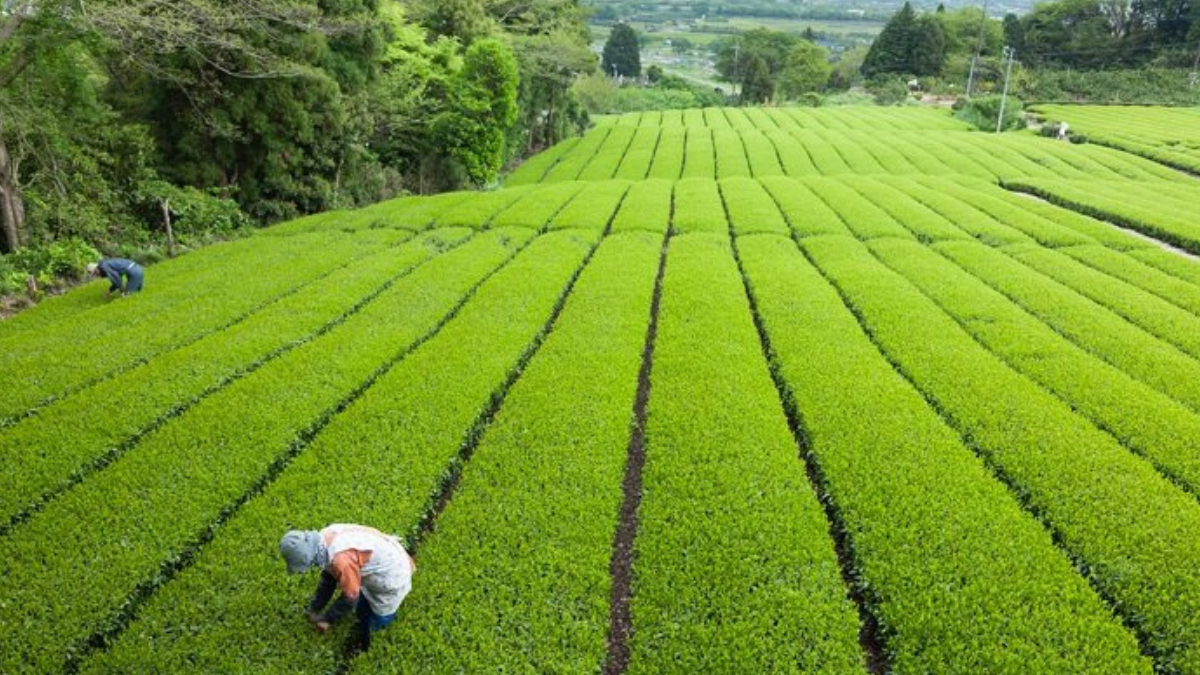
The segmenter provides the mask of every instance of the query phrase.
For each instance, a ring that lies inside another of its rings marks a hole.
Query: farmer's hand
[[[308,610],[306,609],[304,613],[306,620],[310,623],[314,624],[319,622],[319,613],[312,610]]]
[[[313,624],[314,629],[319,633],[323,634],[327,632],[332,628],[331,624],[323,621],[318,621]]]

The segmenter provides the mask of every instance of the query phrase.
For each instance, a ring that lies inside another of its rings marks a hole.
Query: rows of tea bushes
[[[1193,177],[1114,148],[971,131],[946,112],[920,108],[708,109],[602,117],[591,133],[547,151],[489,192],[400,197],[365,209],[313,215],[151,268],[145,294],[104,304],[99,281],[0,326],[0,429],[0,671],[7,673],[729,672],[1200,673],[1200,264],[1143,235],[1184,242],[1198,196]],[[358,521],[401,535],[420,560],[412,594],[369,654],[348,659],[349,625],[318,636],[302,617],[317,575],[286,576],[276,546],[284,530]]]
[[[678,124],[659,117],[657,123],[647,122],[644,114],[625,115],[609,125],[594,129],[580,141],[568,141],[569,149],[553,149],[554,164],[539,161],[516,172],[509,185],[570,180],[601,180],[616,177],[637,180],[649,175],[660,178],[698,177],[711,178],[784,175],[927,175],[968,176],[988,180],[1093,180],[1185,182],[1186,177],[1157,163],[1119,151],[1092,145],[1062,144],[1030,134],[989,135],[967,130],[952,121],[948,127],[927,128],[926,120],[942,120],[941,113],[926,110],[915,116],[894,109],[894,129],[866,124],[852,129],[834,129],[775,120],[791,111],[750,115],[738,110],[711,109]],[[872,115],[888,116],[887,110]]]
[[[879,622],[890,664],[895,672],[981,672],[1072,673],[1150,672],[1133,639],[1110,615],[1108,609],[1057,550],[1048,534],[1027,514],[921,395],[884,359],[830,284],[809,264],[791,240],[773,235],[738,238],[739,257],[771,352],[780,388],[802,426],[808,459],[815,464],[852,553],[858,582]],[[877,240],[900,246],[921,247],[896,240]]]
[[[695,233],[673,237],[668,251],[651,375],[642,499],[638,517],[631,609],[634,628],[628,672],[861,672],[864,664],[855,609],[847,598],[824,514],[806,477],[758,340],[726,234]]]
[[[871,251],[886,265],[909,280],[980,343],[1014,369],[1055,394],[1134,451],[1151,459],[1161,471],[1200,494],[1200,417],[1186,407],[1077,346],[1000,294],[935,252],[909,242],[878,240],[869,243]]]
[[[188,284],[174,283],[153,293],[144,293],[114,301],[114,307],[94,304],[69,324],[36,336],[18,335],[0,339],[0,377],[6,382],[22,382],[21,387],[5,387],[0,399],[0,419],[19,415],[50,399],[79,389],[154,356],[238,323],[259,309],[288,294],[302,292],[305,286],[337,269],[411,236],[403,230],[380,230],[353,237],[325,233],[227,249],[228,257],[189,278]],[[109,287],[106,280],[85,287],[80,293],[101,294]],[[294,260],[303,254],[310,263],[299,267]]]
[[[623,232],[606,239],[584,272],[548,338],[513,389],[464,470],[460,484],[434,532],[420,546],[421,579],[407,602],[404,622],[379,640],[380,646],[354,666],[353,672],[374,673],[402,663],[405,671],[499,672],[518,664],[531,671],[593,672],[605,661],[611,587],[610,563],[633,407],[662,243],[661,235]]]
[[[442,229],[420,236],[417,240],[356,261],[352,266],[340,268],[303,291],[280,299],[236,325],[145,363],[102,384],[65,398],[6,429],[0,429],[0,470],[9,488],[0,493],[0,523],[44,500],[44,494],[70,482],[72,476],[85,471],[98,461],[112,461],[112,455],[135,444],[146,433],[198,401],[342,323],[402,277],[440,251],[460,244],[469,234],[463,229]]]
[[[276,548],[279,536],[289,528],[318,529],[333,521],[367,522],[411,538],[443,489],[445,478],[460,460],[461,448],[480,432],[486,418],[545,334],[555,313],[600,234],[569,231],[543,235],[475,291],[438,333],[410,352],[317,434],[308,448],[258,498],[247,503],[198,554],[196,562],[154,596],[113,648],[86,663],[83,671],[99,673],[148,667],[159,672],[226,672],[329,673],[341,657],[344,634],[317,637],[305,624],[302,611],[316,584],[315,574],[293,579],[283,573]],[[421,564],[415,582],[419,589],[425,570]]]
[[[1073,289],[1035,271],[1001,251],[984,246],[949,243],[935,246],[936,250],[1002,293],[1010,300],[1064,336],[1127,373],[1161,391],[1195,411],[1200,411],[1200,365],[1191,357]]]
[[[1067,180],[1005,180],[1005,187],[1031,194],[1068,209],[1129,228],[1200,255],[1200,227],[1195,216],[1200,199],[1200,185],[1161,186],[1156,185],[1149,189],[1138,184],[1095,181]]]
[[[1200,628],[1190,619],[1200,608],[1200,503],[1157,471],[1152,464],[1130,451],[1055,396],[1008,367],[917,290],[877,260],[862,243],[842,238],[809,238],[801,244],[825,276],[837,286],[882,351],[972,444],[1032,512],[1037,514],[1121,618],[1135,628],[1146,649],[1171,671],[1196,672],[1200,669]]]
[[[0,540],[0,591],[8,610],[0,618],[0,628],[7,637],[0,648],[0,665],[5,672],[42,672],[60,667],[94,635],[121,628],[125,607],[153,587],[162,570],[187,555],[239,500],[249,497],[268,474],[304,447],[304,440],[425,335],[441,326],[473,289],[514,255],[533,236],[530,230],[495,230],[439,257],[404,278],[337,327],[237,381],[151,433],[102,472],[51,502]],[[48,542],[68,542],[51,557],[44,556]]]
[[[1135,285],[1120,280],[1056,252],[1035,247],[1018,246],[1010,249],[1011,255],[1016,259],[1111,310],[1133,325],[1138,326],[1195,358],[1200,358],[1200,318]]]
[[[1200,112],[1195,108],[1178,107],[1047,105],[1040,105],[1031,109],[1046,118],[1047,125],[1055,126],[1061,121],[1067,121],[1072,134],[1081,135],[1088,141],[1105,145],[1145,157],[1161,163],[1195,173],[1200,173]]]

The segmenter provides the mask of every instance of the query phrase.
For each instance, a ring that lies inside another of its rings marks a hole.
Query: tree
[[[743,101],[761,102],[773,99],[778,87],[778,79],[793,48],[803,41],[796,36],[766,29],[753,29],[722,45],[717,54],[716,69],[723,80],[735,83],[741,86]]]
[[[602,58],[602,68],[604,73],[612,76],[639,77],[641,73],[640,54],[640,49],[636,33],[628,23],[619,23],[613,27],[612,31],[603,49]]]
[[[452,83],[453,107],[436,120],[437,137],[452,159],[458,163],[469,181],[477,185],[485,185],[496,180],[507,156],[506,140],[510,129],[517,119],[518,65],[510,49],[496,39],[484,39],[474,43],[465,54],[463,67]]]
[[[906,71],[919,76],[934,76],[940,74],[945,58],[945,36],[939,21],[932,16],[925,15],[918,18],[913,29],[912,47],[909,56]]]
[[[1019,18],[1011,12],[1005,15],[1003,22],[1003,28],[1004,40],[1006,44],[1015,49],[1018,54],[1023,54],[1025,50],[1025,43],[1024,28]]]
[[[916,23],[916,14],[907,0],[902,7],[886,24],[872,44],[862,65],[863,76],[870,77],[880,73],[910,73],[909,60],[913,47],[914,28]]]
[[[926,15],[918,17],[909,3],[905,2],[902,8],[890,19],[872,45],[862,66],[862,73],[868,77],[884,73],[922,75],[939,75],[945,58],[946,36],[940,20],[935,16]]]
[[[207,188],[233,188],[237,200],[255,217],[268,222],[380,198],[379,167],[364,144],[371,134],[372,116],[365,109],[369,83],[378,75],[380,61],[386,47],[384,27],[370,0],[340,0],[316,17],[341,28],[325,36],[302,29],[273,30],[271,45],[273,57],[288,64],[293,73],[286,77],[255,78],[232,75],[189,53],[171,53],[158,60],[160,71],[195,80],[191,87],[178,87],[170,77],[148,77],[139,82],[144,107],[141,113],[154,122],[159,149],[166,160],[163,173],[172,181]]]
[[[804,93],[819,91],[828,83],[832,68],[828,61],[828,53],[824,48],[805,40],[796,44],[788,54],[779,77],[779,92],[786,99],[794,99]]]
[[[415,0],[411,3],[412,19],[429,30],[429,38],[433,40],[440,37],[450,37],[457,38],[467,45],[493,34],[498,29],[492,17],[488,15],[484,0]]]
[[[774,96],[775,83],[768,62],[761,55],[752,53],[747,58],[744,65],[745,70],[742,76],[742,85],[741,98],[742,102],[749,101],[757,104],[769,102]]]
[[[71,52],[91,82],[104,81],[106,72],[117,76],[116,80],[155,78],[181,91],[214,90],[224,78],[257,79],[296,77],[303,70],[273,50],[278,35],[301,30],[315,37],[337,33],[345,26],[340,20],[323,21],[317,5],[279,0],[246,0],[237,4],[207,0],[94,0],[85,5],[74,0],[9,0],[0,16],[0,98],[4,98],[5,122],[0,128],[0,192],[1,250],[12,250],[29,241],[22,171],[35,167],[22,159],[22,153],[9,145],[21,133],[14,121],[24,116],[66,113],[66,100],[43,100],[37,108],[27,108],[30,98],[11,94],[15,86],[30,80],[21,76],[32,72],[44,76],[58,54]],[[62,136],[57,155],[42,153],[53,160],[73,153],[86,138]],[[97,135],[107,129],[99,117],[81,127]],[[113,179],[100,165],[98,174]],[[184,53],[188,59],[170,61]],[[72,191],[56,188],[61,195]]]

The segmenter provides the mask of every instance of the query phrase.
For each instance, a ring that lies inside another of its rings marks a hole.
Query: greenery
[[[960,102],[955,114],[956,117],[983,131],[1000,131],[1020,129],[1025,128],[1022,102],[1015,97],[1011,96],[1004,100],[1001,96],[982,96]],[[1002,104],[1003,106],[1003,119],[1000,118]]]
[[[739,88],[739,100],[747,105],[797,100],[802,94],[824,90],[831,72],[828,52],[810,39],[765,29],[754,29],[722,44],[717,55],[716,69],[723,80],[733,83]]]
[[[572,88],[572,92],[590,114],[606,114],[653,110],[664,110],[711,107],[724,104],[726,100],[724,96],[706,87],[693,84],[679,77],[667,75],[646,87],[636,83],[617,84],[609,77],[599,73],[578,78]]]
[[[603,49],[601,70],[603,74],[616,78],[621,77],[637,78],[641,76],[640,46],[636,33],[628,23],[620,23],[613,27]]]
[[[0,395],[0,634],[3,672],[372,673],[398,663],[419,671],[591,671],[605,667],[618,576],[611,572],[616,527],[633,529],[631,672],[705,671],[864,672],[863,616],[884,672],[1177,673],[1200,671],[1200,517],[1200,461],[1200,267],[1113,222],[1152,236],[1198,245],[1196,180],[1144,158],[1093,143],[1072,146],[1029,133],[983,134],[939,107],[710,107],[603,116],[585,136],[565,140],[512,175],[516,187],[399,198],[300,218],[154,266],[148,292],[110,302],[97,280],[0,324],[0,379],[22,383]],[[301,610],[314,578],[285,575],[275,545],[284,530],[346,520],[378,526],[405,538],[421,567],[400,617],[364,655],[346,656],[345,629],[321,636],[306,628]],[[514,93],[474,90],[471,82],[508,82],[506,41],[477,36],[447,86],[501,111]],[[1074,109],[1064,113],[1102,133],[1107,114],[1146,142],[1198,127],[1191,109]],[[1010,191],[1015,187],[1070,205],[1072,210]],[[73,544],[46,557],[51,541]]]
[[[145,263],[166,243],[165,214],[170,214],[177,245],[185,249],[200,242],[237,236],[254,223],[263,225],[299,215],[366,204],[402,193],[426,193],[494,183],[505,165],[584,129],[588,117],[569,89],[578,74],[596,71],[596,58],[589,52],[584,10],[575,3],[544,0],[517,4],[476,0],[248,0],[234,9],[219,0],[99,0],[76,12],[74,0],[12,2],[0,20],[0,254],[77,238],[105,254],[134,253]],[[44,271],[25,259],[5,260],[6,278]]]

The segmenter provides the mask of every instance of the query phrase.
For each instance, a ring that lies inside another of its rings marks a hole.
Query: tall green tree
[[[941,71],[945,60],[946,40],[941,24],[934,16],[924,15],[917,18],[913,31],[912,48],[909,54],[907,71],[919,76],[937,76]]]
[[[1006,44],[1016,50],[1017,53],[1023,55],[1025,51],[1025,41],[1024,28],[1019,18],[1015,14],[1009,13],[1005,15],[1003,22],[1003,28],[1004,40]]]
[[[315,18],[338,28],[325,34],[301,28],[271,30],[269,35],[259,33],[253,26],[242,26],[244,40],[268,39],[272,56],[289,69],[286,76],[260,78],[241,74],[253,71],[253,64],[235,61],[233,70],[214,66],[201,56],[186,52],[173,53],[160,61],[165,75],[142,78],[143,115],[152,121],[167,178],[203,188],[227,188],[251,215],[268,222],[381,197],[378,166],[365,144],[371,133],[371,116],[365,109],[369,84],[376,77],[386,45],[384,25],[373,0],[321,1],[314,4]]]
[[[908,1],[893,15],[873,42],[862,65],[863,76],[871,77],[880,73],[910,73],[910,56],[914,47],[914,33],[916,22],[916,14]]]
[[[472,184],[486,185],[495,181],[508,155],[506,144],[509,130],[517,119],[518,69],[516,59],[508,47],[495,39],[484,39],[474,43],[465,54],[463,67],[452,83],[452,107],[435,122],[437,137]]]
[[[636,33],[630,24],[622,22],[614,26],[604,46],[602,54],[602,68],[605,74],[613,76],[640,77],[641,73],[640,47]]]
[[[740,85],[742,101],[758,103],[775,99],[778,92],[780,75],[784,70],[790,54],[803,40],[797,36],[767,29],[753,29],[722,45],[717,54],[716,69],[722,79]]]
[[[778,85],[779,93],[786,99],[794,99],[807,92],[815,92],[824,89],[829,80],[832,68],[828,60],[828,52],[822,47],[810,41],[802,40],[789,51],[779,77]]]
[[[863,75],[870,77],[882,73],[906,74],[924,76],[940,74],[945,59],[946,37],[940,15],[918,15],[906,1],[902,8],[890,19],[872,45],[862,66]]]
[[[430,38],[451,37],[459,39],[466,45],[495,33],[497,29],[496,23],[487,11],[487,3],[483,0],[415,0],[410,3],[412,18],[430,31]]]
[[[64,83],[60,55],[71,54],[87,75],[76,79],[94,87],[141,78],[161,79],[186,92],[215,86],[216,78],[206,80],[193,69],[178,68],[170,61],[183,53],[206,65],[205,71],[232,77],[265,79],[294,75],[292,64],[272,49],[275,34],[302,29],[318,39],[327,31],[339,30],[338,21],[322,25],[316,4],[278,0],[246,0],[234,4],[212,0],[91,0],[9,0],[0,14],[0,94],[5,107],[0,131],[0,250],[12,250],[31,240],[26,221],[25,186],[41,179],[44,169],[29,161],[18,120],[38,117],[63,119],[74,100],[60,97],[79,88],[29,90],[31,77]],[[79,137],[68,134],[42,147],[57,147],[58,153],[40,153],[60,169],[69,154],[77,161],[89,155],[88,143],[124,126],[104,111],[105,103],[74,108],[97,113],[57,127],[79,129]],[[80,191],[55,189],[60,194],[35,202],[33,210],[45,213]],[[110,182],[121,180],[102,161],[93,164],[98,170],[75,172]],[[147,154],[132,152],[133,158]]]

